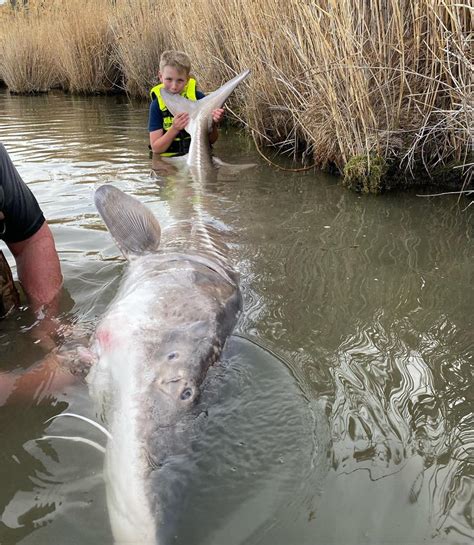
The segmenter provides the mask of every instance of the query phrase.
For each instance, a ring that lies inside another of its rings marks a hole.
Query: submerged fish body
[[[100,402],[112,438],[108,440],[105,463],[108,507],[112,529],[116,543],[162,544],[157,538],[163,517],[159,496],[160,470],[167,457],[186,449],[187,436],[184,432],[188,421],[195,418],[195,408],[202,383],[210,366],[218,359],[227,338],[234,326],[241,307],[241,298],[236,275],[227,265],[196,252],[159,251],[160,232],[159,224],[150,211],[138,201],[112,186],[101,186],[95,194],[96,205],[114,239],[129,262],[119,290],[97,328],[92,345],[97,360],[88,377],[90,391]]]
[[[185,129],[191,136],[191,142],[189,152],[186,157],[186,161],[189,167],[198,171],[207,170],[212,170],[215,166],[213,159],[209,142],[209,133],[212,122],[212,112],[216,109],[221,108],[226,100],[238,85],[249,76],[251,70],[245,70],[213,92],[202,99],[197,101],[191,101],[180,95],[170,93],[162,89],[161,92],[162,97],[167,107],[174,116],[185,111],[190,117],[190,121]]]

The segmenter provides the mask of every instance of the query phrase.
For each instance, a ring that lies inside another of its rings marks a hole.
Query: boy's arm
[[[172,127],[166,133],[162,128],[149,132],[150,140],[150,144],[151,148],[154,153],[164,153],[170,146],[173,141],[178,135],[181,130],[184,129],[189,121],[189,115],[185,113],[181,113],[174,117]]]
[[[224,109],[220,108],[221,109],[217,109],[212,112],[212,118],[213,120],[211,130],[209,134],[209,142],[211,145],[215,143],[217,141],[218,137],[218,126],[221,120],[223,119],[224,115]]]
[[[211,130],[209,133],[209,143],[212,145],[217,141],[218,137],[218,127],[216,123],[214,121],[212,124]]]
[[[164,153],[170,146],[174,139],[178,136],[179,132],[185,128],[189,121],[189,115],[186,113],[181,113],[174,116],[172,128],[165,132],[162,127],[155,130],[150,130],[149,134],[151,150],[155,153]],[[218,137],[218,126],[224,115],[224,109],[220,108],[213,111],[212,114],[213,121],[211,130],[209,134],[209,141],[211,145],[217,141]],[[150,108],[150,114],[149,129],[156,125],[156,122],[154,118],[156,115],[156,106],[153,102]]]
[[[184,129],[189,121],[189,116],[183,113],[178,115],[174,118],[172,127],[168,131],[164,131],[163,126],[163,117],[158,105],[156,98],[150,105],[148,126],[149,134],[150,146],[153,152],[158,154],[166,152],[181,130]]]

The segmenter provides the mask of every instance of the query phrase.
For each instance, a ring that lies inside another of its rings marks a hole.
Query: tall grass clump
[[[129,95],[134,96],[148,97],[149,90],[157,81],[157,76],[159,68],[159,61],[161,54],[168,46],[169,41],[167,27],[162,24],[156,24],[161,18],[160,14],[164,11],[162,5],[153,0],[136,0],[132,2],[120,2],[112,20],[112,27],[115,39],[114,46],[115,59],[121,71],[121,86]]]
[[[331,0],[278,3],[271,1],[234,0],[230,2],[214,2],[209,18],[190,16],[188,26],[189,48],[197,51],[205,49],[208,56],[236,69],[247,65],[253,69],[245,104],[245,117],[261,142],[270,141],[281,148],[310,154],[319,166],[335,166],[341,173],[353,158],[364,159],[366,167],[357,171],[377,176],[380,157],[387,166],[418,176],[421,169],[432,176],[441,165],[453,162],[460,166],[468,164],[471,147],[473,114],[472,93],[472,12],[466,3],[422,0],[405,1],[385,0]],[[353,187],[384,187],[377,184],[355,183],[356,173],[345,170]],[[192,9],[206,11],[206,0],[194,0]],[[197,20],[203,29],[190,29],[189,24]],[[206,24],[213,24],[213,32],[206,28]],[[361,167],[361,159],[351,163]]]
[[[468,173],[471,149],[473,112],[472,97],[472,12],[466,2],[417,0],[330,0],[278,3],[271,0],[216,0],[211,4],[206,0],[195,0],[183,6],[179,4],[159,14],[160,28],[167,29],[163,39],[166,47],[184,48],[190,55],[201,87],[215,88],[223,81],[247,67],[252,68],[252,78],[232,96],[231,107],[237,106],[237,115],[245,120],[259,144],[270,144],[284,151],[309,157],[318,165],[334,167],[343,174],[348,186],[373,192],[383,191],[388,174],[398,173],[399,180],[443,173],[442,165],[455,165],[453,172],[458,180]]]
[[[10,89],[17,92],[45,91],[57,86],[71,92],[80,93],[101,93],[113,90],[118,76],[118,69],[114,57],[114,35],[110,23],[113,4],[110,0],[47,0],[39,1],[31,0],[24,6],[5,10],[0,25],[0,75]]]
[[[69,91],[79,93],[100,93],[112,91],[115,87],[118,76],[118,70],[113,57],[115,39],[110,22],[113,3],[108,0],[66,0],[60,5],[57,20],[57,53],[61,71],[61,76],[64,81],[64,87]]]
[[[2,18],[0,22],[0,77],[13,92],[23,93],[44,92],[59,84],[58,66],[56,62],[55,45],[51,38],[54,28],[54,22],[46,17],[45,10],[27,9],[21,8],[14,11],[9,11],[3,6]]]

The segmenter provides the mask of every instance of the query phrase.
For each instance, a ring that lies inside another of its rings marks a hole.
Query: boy
[[[190,100],[198,100],[204,97],[204,94],[196,89],[196,81],[189,76],[191,67],[190,59],[184,52],[169,50],[163,52],[160,59],[160,65],[159,78],[161,83],[152,88],[150,92],[152,100],[149,113],[149,124],[150,146],[153,152],[165,156],[179,156],[188,153],[191,138],[189,134],[184,130],[189,121],[189,114],[181,113],[173,117],[166,107],[159,90],[163,88],[172,94],[180,94]],[[212,112],[213,123],[209,137],[209,141],[211,145],[218,139],[217,125],[223,119],[224,109],[217,109]]]

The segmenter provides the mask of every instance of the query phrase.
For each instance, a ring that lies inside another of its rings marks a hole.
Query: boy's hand
[[[189,116],[188,114],[183,112],[176,115],[173,119],[173,123],[172,127],[176,129],[178,132],[184,129],[189,122]]]
[[[224,115],[224,109],[220,108],[220,109],[213,110],[212,115],[212,119],[215,124],[219,124],[222,119],[223,119]]]

